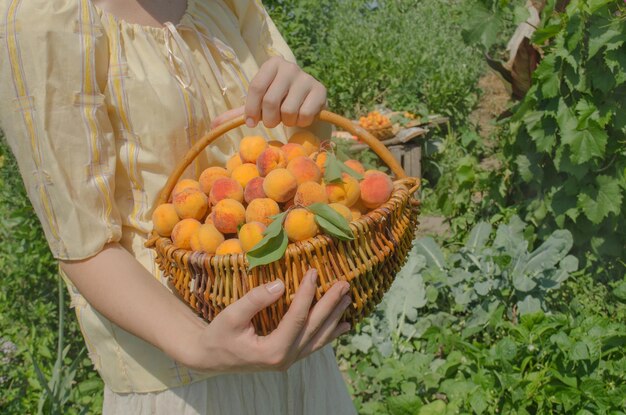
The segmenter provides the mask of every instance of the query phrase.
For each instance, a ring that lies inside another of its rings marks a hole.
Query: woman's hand
[[[273,57],[263,64],[256,75],[251,81],[245,106],[231,110],[214,119],[211,124],[212,129],[224,122],[241,115],[245,113],[246,125],[251,128],[255,127],[261,120],[267,128],[273,128],[282,122],[286,126],[306,127],[312,124],[316,115],[325,107],[327,91],[323,85],[310,75],[301,70],[299,66],[280,57]]]
[[[245,372],[269,370],[285,370],[296,361],[316,351],[350,329],[349,323],[339,323],[341,316],[351,302],[349,295],[349,282],[338,282],[310,309],[317,287],[317,271],[309,270],[305,275],[291,305],[276,330],[266,336],[257,336],[251,321],[256,314],[276,301],[283,294],[284,286],[280,280],[256,288],[221,312],[200,334],[189,356],[189,361],[183,363],[196,369],[227,373],[232,372]]]

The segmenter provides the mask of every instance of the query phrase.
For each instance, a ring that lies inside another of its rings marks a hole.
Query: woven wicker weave
[[[397,177],[390,201],[350,224],[355,236],[353,241],[340,241],[323,234],[308,240],[290,244],[283,258],[270,264],[249,269],[244,254],[238,254],[218,256],[176,248],[168,237],[160,237],[154,230],[145,245],[156,250],[158,266],[169,279],[182,299],[208,321],[230,304],[240,298],[253,288],[279,278],[283,280],[286,288],[283,297],[271,306],[259,313],[253,320],[257,333],[265,335],[275,329],[288,308],[306,271],[313,266],[319,273],[317,300],[338,280],[350,281],[353,304],[345,312],[345,320],[354,324],[370,313],[391,285],[395,275],[404,263],[416,231],[419,202],[411,196],[419,186],[419,179],[407,177],[399,164],[382,144],[362,128],[354,125],[351,121],[324,110],[318,118],[332,123],[349,131],[368,144],[389,166]],[[186,168],[205,147],[231,129],[241,126],[244,122],[242,116],[217,128],[196,143],[171,175],[158,200],[157,206],[167,201],[174,186]]]

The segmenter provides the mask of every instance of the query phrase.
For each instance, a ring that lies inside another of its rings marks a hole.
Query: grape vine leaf
[[[619,214],[621,210],[622,200],[623,197],[620,188],[618,180],[609,176],[601,175],[596,178],[597,187],[591,190],[585,189],[578,197],[578,205],[583,211],[589,220],[594,224],[598,224],[611,213]]]

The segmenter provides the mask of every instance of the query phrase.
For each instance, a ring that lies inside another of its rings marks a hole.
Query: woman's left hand
[[[212,129],[226,121],[245,113],[246,126],[253,128],[261,121],[267,128],[273,128],[282,122],[286,126],[306,127],[312,124],[315,118],[325,106],[327,93],[326,88],[318,81],[310,75],[301,70],[299,66],[280,57],[273,57],[264,63],[257,74],[251,81],[245,106],[231,110],[214,119],[211,124]]]

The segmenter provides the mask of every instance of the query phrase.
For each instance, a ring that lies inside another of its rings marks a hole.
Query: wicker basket
[[[379,140],[386,140],[394,136],[393,128],[390,124],[389,126],[376,128],[370,128],[366,129],[368,133],[369,133]]]
[[[156,250],[156,262],[182,299],[209,322],[220,312],[256,286],[281,278],[286,286],[283,297],[254,317],[253,323],[258,333],[264,335],[275,329],[288,308],[306,271],[313,266],[319,271],[317,300],[338,280],[350,281],[353,304],[345,312],[345,320],[354,324],[370,313],[380,301],[405,261],[416,231],[419,202],[412,196],[419,186],[418,179],[408,177],[384,145],[366,131],[349,120],[324,110],[318,118],[348,130],[368,144],[387,164],[396,176],[390,201],[350,224],[355,236],[353,241],[340,241],[323,234],[308,240],[290,244],[283,258],[270,264],[249,269],[244,254],[218,256],[176,248],[170,239],[152,232],[146,246]],[[225,133],[244,124],[243,116],[215,128],[193,146],[169,178],[157,202],[157,206],[166,202],[173,188],[185,170],[204,148]]]

